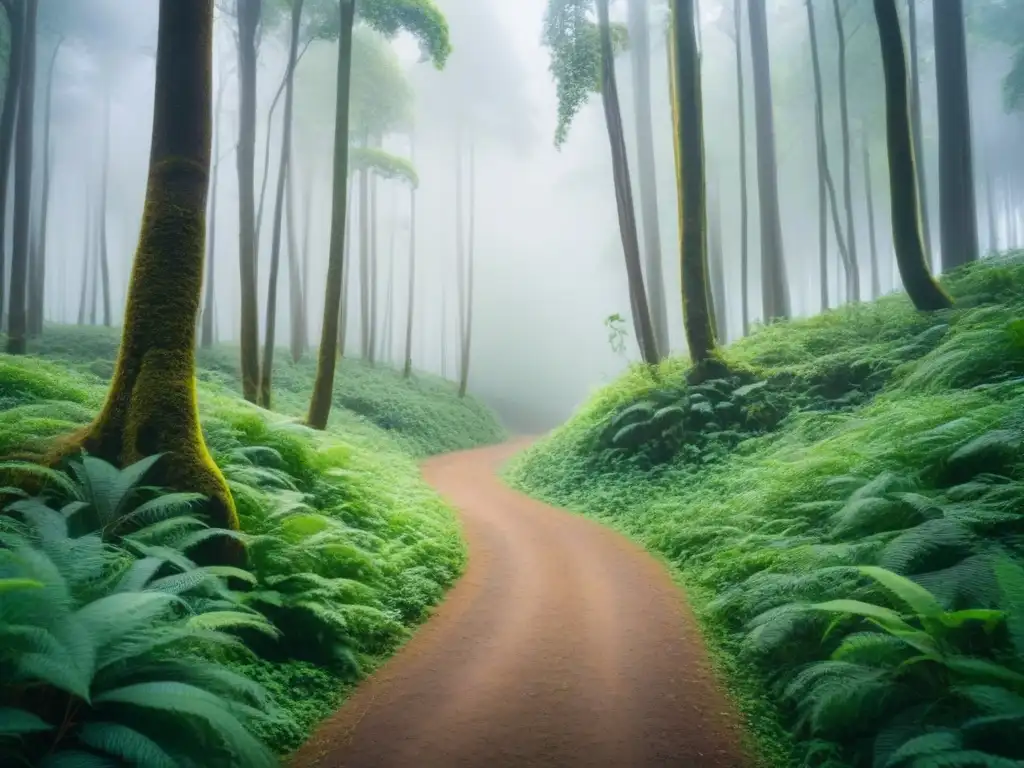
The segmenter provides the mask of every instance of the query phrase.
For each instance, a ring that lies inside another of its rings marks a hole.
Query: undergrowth
[[[958,307],[931,315],[915,312],[902,295],[763,328],[723,351],[734,377],[687,386],[688,361],[672,358],[654,369],[635,368],[596,395],[572,420],[525,453],[509,469],[510,482],[540,498],[603,519],[667,558],[682,575],[715,655],[769,763],[814,766],[1017,766],[1024,757],[1024,596],[1018,565],[1024,554],[1024,264],[1019,254],[988,260],[945,278]]]
[[[338,402],[361,403],[362,413],[336,406],[326,433],[303,428],[293,416],[303,412],[312,377],[307,367],[283,364],[276,379],[275,413],[241,401],[228,351],[203,352],[197,379],[204,436],[234,495],[249,556],[248,571],[196,572],[200,581],[218,584],[233,614],[255,617],[217,630],[240,642],[226,648],[193,643],[188,650],[244,688],[213,691],[230,698],[218,705],[239,715],[238,742],[223,746],[224,754],[208,753],[209,765],[259,765],[250,732],[280,755],[300,745],[320,719],[336,708],[355,682],[393,652],[423,620],[464,567],[465,550],[454,514],[420,477],[415,461],[418,456],[495,441],[503,435],[493,415],[471,400],[460,401],[449,384],[423,376],[406,382],[395,372],[348,363],[339,372]],[[63,481],[49,474],[43,498],[21,499],[15,486],[23,465],[0,467],[0,493],[9,503],[0,519],[22,526],[73,515],[79,521],[64,533],[76,542],[99,542],[117,569],[154,567],[188,572],[196,567],[188,558],[192,548],[218,533],[201,522],[202,500],[190,494],[162,494],[141,484],[145,468],[126,468],[126,502],[96,501],[97,488],[119,487],[116,469],[82,456]],[[35,357],[0,357],[0,456],[43,453],[54,438],[86,425],[103,401],[115,337],[104,329],[48,328]],[[73,761],[77,751],[143,749],[142,754],[159,755],[139,739],[124,747],[116,730],[67,738]],[[39,583],[52,592],[58,571],[50,568],[48,579],[13,574],[28,593]],[[41,547],[38,530],[27,541],[0,541],[0,553]],[[46,745],[54,732],[29,719],[25,736]],[[177,608],[161,616],[173,632],[184,615]],[[13,599],[0,585],[0,630],[8,618],[3,609]],[[175,744],[157,747],[186,765]],[[179,584],[175,596],[190,599],[191,581]],[[186,614],[218,607],[191,601]],[[102,520],[130,519],[124,530]],[[60,610],[80,611],[88,604],[73,603]],[[235,707],[230,696],[241,696],[247,703]],[[96,600],[104,597],[102,585],[94,584]],[[196,736],[196,745],[210,745],[209,738]],[[10,691],[0,689],[0,710]],[[0,747],[8,746],[0,723]]]

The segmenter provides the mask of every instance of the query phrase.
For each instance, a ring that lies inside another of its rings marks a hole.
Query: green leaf
[[[7,736],[19,736],[23,734],[40,732],[52,730],[53,727],[34,714],[23,709],[7,707],[0,707],[0,737]]]
[[[843,613],[859,616],[877,621],[881,626],[890,631],[894,629],[899,631],[914,632],[913,627],[905,622],[898,613],[890,609],[861,601],[849,599],[838,599],[810,605],[809,609],[835,613]]]
[[[44,584],[36,580],[24,578],[4,578],[0,580],[0,594],[9,591],[24,589],[32,589],[43,588]]]
[[[143,734],[122,724],[111,722],[95,721],[82,724],[76,732],[77,739],[85,745],[97,750],[123,759],[132,765],[146,766],[146,768],[176,768],[177,762],[159,744]]]
[[[873,579],[906,604],[915,614],[925,617],[932,617],[944,613],[944,609],[929,591],[909,579],[882,568],[874,566],[860,566],[857,571]]]

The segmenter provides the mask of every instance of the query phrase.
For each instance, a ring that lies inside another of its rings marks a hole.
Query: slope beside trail
[[[539,503],[504,486],[496,475],[500,465],[524,444],[510,444],[440,456],[423,464],[424,477],[459,509],[469,546],[468,570],[433,616],[395,657],[370,677],[292,758],[291,766],[335,768],[502,768],[506,766],[580,768],[667,766],[716,767],[749,765],[741,752],[738,720],[716,685],[693,618],[664,567],[624,537],[592,521]]]

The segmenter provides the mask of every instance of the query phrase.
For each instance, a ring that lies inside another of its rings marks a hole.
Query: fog
[[[436,0],[449,22],[454,51],[442,72],[421,61],[416,43],[402,34],[391,45],[415,94],[415,164],[420,180],[417,196],[417,282],[413,359],[415,367],[457,378],[455,169],[459,138],[475,155],[475,290],[470,391],[498,410],[512,430],[534,432],[557,425],[594,390],[640,358],[630,327],[624,355],[613,351],[603,321],[611,314],[630,315],[608,140],[600,97],[594,94],[573,123],[563,149],[553,147],[558,101],[541,35],[546,0]],[[157,0],[41,0],[36,109],[42,115],[48,65],[59,40],[53,83],[53,186],[48,228],[47,316],[51,321],[76,322],[84,268],[87,197],[97,204],[103,154],[104,88],[109,88],[111,108],[108,229],[114,323],[120,318],[144,197],[152,115]],[[769,0],[769,32],[784,244],[794,314],[819,312],[817,210],[813,86],[803,0]],[[738,125],[731,1],[703,0],[701,7],[702,74],[709,184],[716,189],[722,212],[729,340],[740,336]],[[310,290],[306,300],[313,343],[319,338],[330,223],[337,44],[317,40],[297,67],[295,118],[297,220],[310,211]],[[1005,206],[1002,195],[1019,172],[1023,119],[1003,108],[1001,82],[1014,52],[972,31],[968,45],[982,249],[1016,245],[1017,195]],[[853,124],[853,194],[864,298],[869,288],[868,239],[860,142],[869,144],[883,292],[900,289],[891,255],[881,67],[870,3],[860,2],[848,14],[851,120]],[[216,324],[220,342],[239,338],[238,212],[235,155],[238,101],[233,18],[218,14],[213,90],[225,79],[225,108],[216,125],[220,159],[215,250]],[[661,232],[673,352],[685,352],[679,285],[675,184],[662,8],[652,5],[652,85]],[[272,127],[269,170],[264,165],[268,110],[286,69],[287,23],[265,31],[259,50],[256,187],[269,172],[259,255],[261,326],[266,299],[275,178],[280,150],[280,107]],[[381,180],[379,184],[380,301],[387,286],[388,258],[394,242],[394,317],[391,359],[402,364],[409,232],[409,191],[405,182]],[[938,252],[938,193],[936,102],[929,2],[920,5],[925,162],[935,257]],[[841,166],[836,80],[836,37],[830,3],[818,2],[831,172],[838,185]],[[745,47],[752,316],[760,312],[757,201],[750,51]],[[618,84],[630,151],[634,198],[638,198],[629,52],[617,58]],[[288,273],[281,265],[277,344],[288,343]],[[988,235],[987,179],[996,191],[997,242]],[[386,150],[408,157],[408,131],[384,137]],[[358,349],[359,309],[349,309],[349,351]],[[833,254],[831,300],[840,298]],[[625,21],[625,2],[612,5],[613,17]],[[355,302],[359,286],[352,273],[348,297]],[[447,337],[448,360],[442,360],[442,333]]]

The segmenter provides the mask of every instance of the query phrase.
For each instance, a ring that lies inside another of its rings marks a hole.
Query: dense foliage
[[[1024,500],[1024,324],[1024,259],[1017,255],[976,264],[945,279],[958,309],[917,314],[902,295],[761,329],[723,352],[737,376],[692,387],[685,382],[687,362],[673,358],[654,370],[637,368],[594,397],[574,419],[528,452],[509,472],[513,482],[541,498],[599,517],[641,540],[680,569],[719,660],[760,735],[764,752],[784,763],[824,766],[1016,766],[1024,756],[1024,609],[1021,505]]]
[[[113,765],[118,758],[144,760],[150,765],[275,765],[274,752],[295,748],[359,678],[394,651],[463,569],[465,553],[453,513],[420,479],[413,457],[499,440],[503,433],[489,412],[439,380],[348,363],[340,380],[330,429],[321,433],[244,402],[237,395],[236,354],[216,349],[202,355],[199,389],[204,437],[234,496],[243,530],[227,533],[202,522],[204,499],[192,493],[168,493],[146,485],[147,474],[163,457],[154,456],[120,471],[94,457],[76,456],[61,472],[20,461],[44,453],[54,438],[85,424],[103,397],[117,338],[102,329],[52,329],[41,339],[43,358],[0,358],[0,455],[16,457],[0,466],[0,664],[0,759],[4,764]],[[280,364],[279,407],[301,413],[314,366]],[[200,565],[204,543],[221,536],[241,538],[249,552],[247,569]]]

